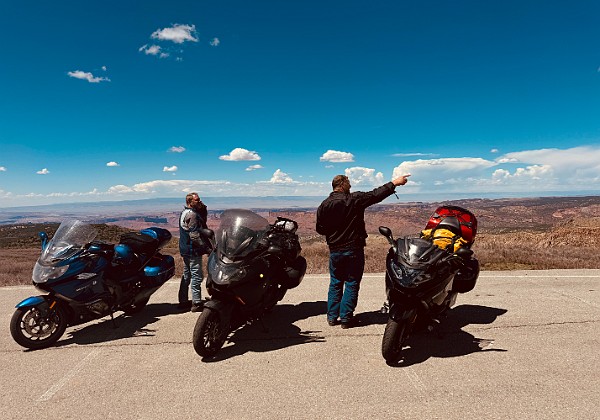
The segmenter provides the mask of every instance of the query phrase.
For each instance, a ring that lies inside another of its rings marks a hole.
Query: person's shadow
[[[160,318],[170,315],[179,314],[184,311],[179,309],[173,304],[169,303],[160,303],[156,304],[148,304],[141,312],[128,316],[122,313],[114,317],[114,321],[109,317],[103,318],[101,322],[88,325],[83,324],[76,326],[70,328],[74,329],[66,332],[67,337],[60,340],[53,346],[57,347],[66,346],[71,344],[88,345],[134,337],[150,337],[155,335],[156,330],[147,326],[157,322]]]
[[[249,351],[256,352],[265,352],[277,350],[293,346],[311,343],[325,342],[325,336],[319,335],[320,331],[302,331],[298,326],[294,325],[295,322],[315,316],[325,314],[327,305],[325,301],[315,301],[313,302],[303,302],[297,305],[287,304],[276,305],[271,312],[265,317],[264,322],[255,321],[238,329],[229,336],[224,347],[214,356],[209,358],[205,357],[201,361],[208,362],[213,362],[225,360],[233,357],[242,355]]]
[[[487,338],[477,338],[461,328],[471,324],[491,324],[500,316],[506,313],[506,309],[475,305],[460,305],[448,311],[447,315],[435,329],[430,332],[425,329],[414,331],[406,341],[401,354],[402,358],[398,363],[387,363],[395,367],[404,367],[424,362],[431,357],[438,357],[442,358],[463,356],[477,352],[506,352],[506,349],[490,348],[494,340]]]

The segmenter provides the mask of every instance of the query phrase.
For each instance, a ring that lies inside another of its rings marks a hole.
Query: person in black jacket
[[[198,312],[202,310],[201,292],[201,284],[203,280],[202,255],[210,253],[210,245],[206,239],[201,234],[200,229],[206,229],[207,211],[207,207],[200,199],[197,193],[193,192],[186,195],[186,205],[179,218],[179,248],[184,264],[183,274],[181,279],[178,297],[179,302],[178,307],[182,309],[189,307],[188,292],[191,285],[191,292],[192,296],[191,309],[192,312]]]
[[[325,235],[330,251],[329,269],[330,273],[330,284],[328,294],[327,319],[330,326],[341,324],[342,329],[354,326],[354,311],[357,305],[359,288],[364,269],[364,251],[367,236],[364,219],[364,212],[367,207],[380,202],[395,192],[395,187],[406,184],[409,173],[391,181],[369,192],[358,192],[350,193],[351,184],[347,176],[337,174],[332,181],[333,192],[322,202],[317,211],[316,229],[319,234]]]

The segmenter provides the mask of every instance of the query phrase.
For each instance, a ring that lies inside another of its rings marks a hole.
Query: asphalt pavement
[[[361,324],[351,330],[328,326],[325,315],[328,276],[310,274],[277,305],[263,328],[259,323],[247,326],[234,333],[214,360],[204,360],[195,353],[190,339],[198,314],[176,309],[178,282],[173,279],[156,292],[143,312],[131,317],[117,316],[115,329],[109,317],[69,329],[53,348],[28,352],[13,341],[8,326],[16,303],[37,292],[32,286],[0,287],[0,314],[3,327],[0,336],[0,367],[2,374],[1,418],[6,419],[342,419],[600,419],[600,270],[482,272],[475,291],[459,296],[443,325],[434,333],[417,333],[409,339],[403,362],[393,367],[386,364],[381,355],[381,341],[387,317],[379,312],[384,298],[383,273],[364,275],[356,314]]]

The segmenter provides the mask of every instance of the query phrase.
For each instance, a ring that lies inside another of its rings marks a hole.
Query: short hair
[[[349,183],[349,180],[347,176],[343,175],[337,175],[333,178],[332,182],[332,186],[334,190],[339,187],[343,185],[345,183]]]
[[[186,205],[190,205],[195,196],[197,196],[199,197],[197,193],[196,192],[192,192],[186,195]]]

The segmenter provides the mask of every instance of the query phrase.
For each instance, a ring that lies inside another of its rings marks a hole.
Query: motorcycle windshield
[[[97,232],[94,227],[78,220],[69,220],[61,223],[61,224],[53,237],[49,242],[39,258],[38,263],[45,265],[55,265],[62,261],[66,260],[71,257],[84,248],[85,245],[93,240],[96,236]]]
[[[259,241],[270,226],[266,219],[251,211],[240,209],[231,209],[223,212],[220,219],[220,225],[216,233],[216,241],[219,258],[223,260],[227,259],[231,261],[243,259],[257,249]]]
[[[424,269],[438,261],[448,253],[434,245],[431,241],[420,238],[411,238],[407,237],[405,238],[398,239],[398,251],[397,253],[399,262],[407,267],[415,269]]]

